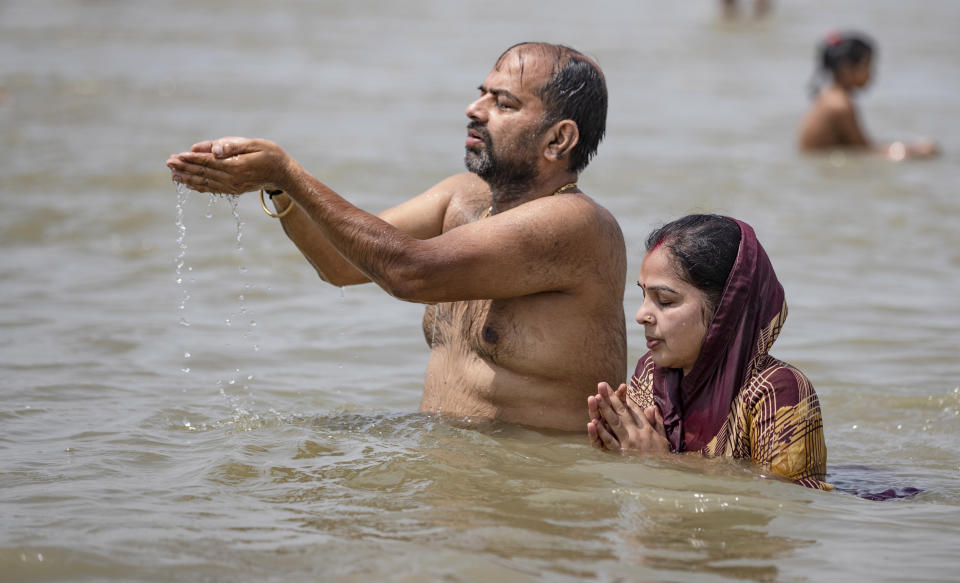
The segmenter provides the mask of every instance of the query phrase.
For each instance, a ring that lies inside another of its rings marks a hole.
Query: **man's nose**
[[[465,111],[466,115],[469,119],[483,123],[486,122],[486,116],[484,108],[482,106],[483,97],[477,99],[468,105]]]

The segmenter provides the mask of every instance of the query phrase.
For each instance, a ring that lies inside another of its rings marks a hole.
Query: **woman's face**
[[[708,319],[713,314],[706,314],[706,293],[679,278],[672,263],[672,253],[661,245],[647,254],[643,261],[638,282],[644,293],[644,300],[636,315],[636,321],[644,326],[648,349],[652,352],[652,357],[656,366],[682,369],[685,375],[689,373],[697,359],[706,333]]]

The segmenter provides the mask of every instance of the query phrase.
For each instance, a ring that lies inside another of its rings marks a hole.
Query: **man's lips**
[[[468,135],[466,139],[466,148],[476,148],[484,144],[484,136],[477,130],[472,128],[468,128]]]

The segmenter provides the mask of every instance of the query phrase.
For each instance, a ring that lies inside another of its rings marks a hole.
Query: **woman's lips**
[[[659,345],[662,341],[658,338],[647,336],[646,339],[647,340],[646,345],[648,349],[652,349]]]

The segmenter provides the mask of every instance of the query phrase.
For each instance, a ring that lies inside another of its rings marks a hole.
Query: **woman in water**
[[[599,383],[597,395],[588,398],[588,432],[593,445],[602,449],[638,453],[699,452],[708,457],[722,456],[752,460],[784,478],[812,488],[833,489],[825,480],[826,450],[819,401],[811,383],[801,371],[767,354],[788,315],[783,290],[764,250],[749,224],[716,215],[689,215],[661,227],[649,236],[638,282],[645,295],[635,320],[644,326],[649,351],[639,360],[629,388],[623,384],[615,391],[606,383]]]
[[[814,104],[802,124],[799,147],[806,152],[839,148],[850,148],[878,152],[894,160],[901,160],[908,157],[922,157],[935,155],[938,149],[932,141],[925,140],[909,143],[899,141],[888,144],[881,144],[871,141],[861,129],[853,99],[854,92],[866,86],[871,79],[874,50],[871,41],[864,36],[856,33],[830,33],[818,48],[819,64],[813,84]],[[821,79],[825,81],[823,88],[817,81]]]

